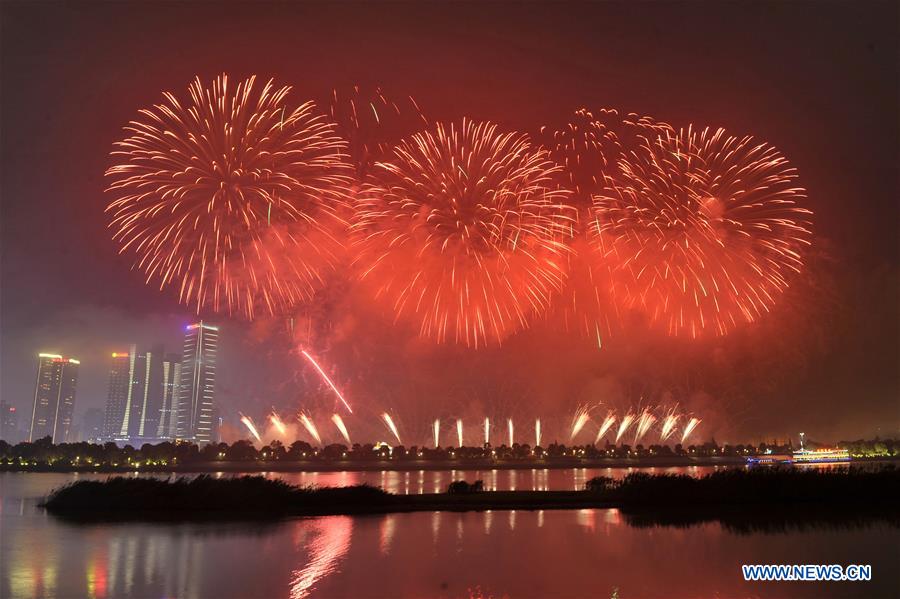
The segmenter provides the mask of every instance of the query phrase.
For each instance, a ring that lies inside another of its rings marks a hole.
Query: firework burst
[[[358,266],[362,279],[373,285],[375,296],[388,302],[397,318],[409,318],[418,328],[421,336],[441,342],[448,340],[475,347],[500,341],[513,332],[526,327],[533,316],[544,311],[565,282],[567,246],[564,240],[571,227],[571,214],[562,201],[568,194],[552,182],[559,168],[549,161],[547,151],[533,147],[525,135],[499,132],[495,125],[464,120],[461,125],[437,125],[402,142],[388,159],[375,165],[373,178],[378,182],[367,189],[355,212],[354,230],[358,240]]]
[[[207,87],[198,78],[190,85],[187,103],[166,92],[164,102],[140,111],[140,116],[125,127],[128,137],[116,143],[111,156],[118,162],[105,173],[112,181],[107,189],[118,197],[108,207],[114,239],[120,243],[121,251],[135,253],[135,267],[162,288],[174,286],[181,301],[199,311],[204,308],[252,317],[259,312],[275,314],[308,299],[335,264],[341,248],[334,234],[344,226],[337,212],[345,204],[352,172],[344,157],[345,144],[311,102],[289,109],[286,100],[290,87],[275,87],[271,81],[257,88],[255,76],[234,85],[224,74]]]
[[[645,409],[638,418],[637,422],[634,442],[638,444],[642,439],[650,429],[657,419],[650,411]]]
[[[583,108],[578,110],[560,127],[543,126],[539,137],[550,151],[551,158],[563,167],[562,176],[565,183],[574,192],[566,198],[578,220],[572,220],[571,240],[573,252],[569,254],[570,272],[565,289],[549,314],[551,322],[561,321],[564,328],[595,339],[598,344],[618,326],[617,305],[609,296],[612,289],[608,282],[611,270],[615,265],[614,247],[605,241],[605,236],[597,235],[597,213],[594,207],[594,196],[605,195],[607,189],[617,177],[620,161],[626,152],[636,149],[645,141],[671,130],[670,126],[645,116],[608,109],[593,112]]]
[[[581,431],[590,419],[589,408],[585,407],[579,407],[576,412],[573,418],[570,434],[570,441],[572,441]]]
[[[797,184],[797,173],[774,147],[747,137],[737,139],[720,130],[690,128],[651,139],[621,162],[619,178],[606,194],[595,196],[596,235],[612,244],[620,264],[615,280],[622,290],[616,294],[626,307],[640,312],[674,336],[698,337],[706,333],[723,335],[742,323],[752,322],[768,311],[789,284],[789,279],[803,267],[802,253],[811,241],[810,211],[802,207],[806,193]]]
[[[285,424],[279,416],[273,411],[269,416],[269,423],[273,426],[280,436],[284,437],[287,432],[287,428]]]
[[[676,414],[677,406],[666,412],[661,426],[660,437],[660,441],[663,442],[667,440],[674,432],[680,419],[680,415]]]

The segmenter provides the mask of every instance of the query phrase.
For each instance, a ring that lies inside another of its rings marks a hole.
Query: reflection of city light
[[[340,516],[323,518],[315,521],[301,522],[300,527],[313,526],[316,534],[315,539],[308,544],[310,560],[302,569],[293,571],[290,594],[291,599],[299,599],[308,596],[317,582],[335,571],[340,560],[348,551],[351,539],[353,522],[351,517]]]
[[[380,539],[379,548],[382,555],[386,555],[389,553],[395,530],[396,524],[394,515],[385,515],[380,524],[379,533]]]

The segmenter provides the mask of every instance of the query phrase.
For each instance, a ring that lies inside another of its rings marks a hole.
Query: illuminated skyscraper
[[[103,437],[107,440],[114,440],[122,437],[121,431],[125,420],[125,415],[129,405],[129,399],[132,389],[132,378],[134,346],[130,353],[116,352],[112,353],[112,360],[109,377],[108,394],[104,418]]]
[[[139,353],[136,346],[132,345],[128,353],[116,352],[112,354],[106,412],[104,423],[104,437],[110,440],[138,443],[157,440],[165,391],[163,349],[158,347],[149,352]]]
[[[80,362],[72,358],[66,358],[60,355],[40,353],[29,438],[29,442],[48,436],[52,438],[53,443],[67,442],[71,424]]]
[[[181,358],[175,354],[167,354],[162,363],[162,398],[156,436],[160,439],[175,439],[177,430],[177,420],[179,396],[179,390],[181,378]]]
[[[218,336],[218,327],[201,322],[186,326],[185,337],[181,368],[181,383],[179,387],[179,403],[177,413],[176,438],[203,443],[212,441],[214,395]]]
[[[12,444],[14,444],[21,440],[19,435],[18,426],[18,415],[15,407],[3,401],[0,401],[0,439],[4,440]]]

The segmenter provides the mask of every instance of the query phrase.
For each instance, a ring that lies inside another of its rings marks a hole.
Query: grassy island
[[[634,473],[619,481],[601,477],[589,480],[582,491],[483,491],[480,482],[455,481],[444,494],[396,495],[368,485],[333,488],[296,487],[279,480],[255,476],[216,478],[204,475],[171,480],[114,477],[104,481],[78,481],[51,492],[42,505],[52,514],[75,520],[130,520],[141,519],[202,520],[269,519],[293,516],[343,515],[420,511],[465,511],[469,510],[619,508],[634,524],[684,524],[733,516],[776,514],[787,521],[808,518],[835,520],[867,518],[900,524],[900,470],[890,466],[876,470],[852,468],[824,470],[802,470],[787,468],[763,468],[720,471],[698,478],[681,475]]]

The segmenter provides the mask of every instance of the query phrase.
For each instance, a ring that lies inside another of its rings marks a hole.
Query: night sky
[[[373,411],[395,408],[409,428],[426,425],[433,416],[504,411],[523,418],[538,413],[566,419],[578,403],[676,399],[703,415],[718,441],[755,440],[804,432],[822,440],[897,435],[900,419],[898,293],[898,5],[893,2],[741,3],[461,4],[93,3],[17,2],[3,1],[0,113],[2,121],[2,262],[0,266],[2,398],[30,417],[37,351],[57,351],[83,360],[75,417],[105,402],[109,352],[161,341],[177,351],[183,326],[195,316],[170,293],[146,287],[127,256],[119,256],[107,229],[104,171],[110,164],[108,153],[126,122],[168,90],[182,96],[194,75],[208,81],[223,71],[237,78],[254,74],[293,86],[292,100],[326,100],[334,87],[381,84],[390,95],[412,95],[432,121],[475,117],[528,133],[579,108],[615,107],[650,115],[679,127],[693,123],[756,136],[778,147],[798,170],[814,211],[815,244],[806,278],[786,295],[770,318],[722,339],[698,342],[621,338],[599,350],[592,343],[537,327],[510,340],[501,348],[478,351],[433,346],[367,309],[362,299],[341,297],[322,310],[335,316],[327,334],[314,339],[355,402]],[[224,417],[232,420],[239,409],[260,419],[272,406],[288,412],[304,402],[326,401],[295,356],[283,322],[244,323],[208,316],[223,325],[220,400]]]

